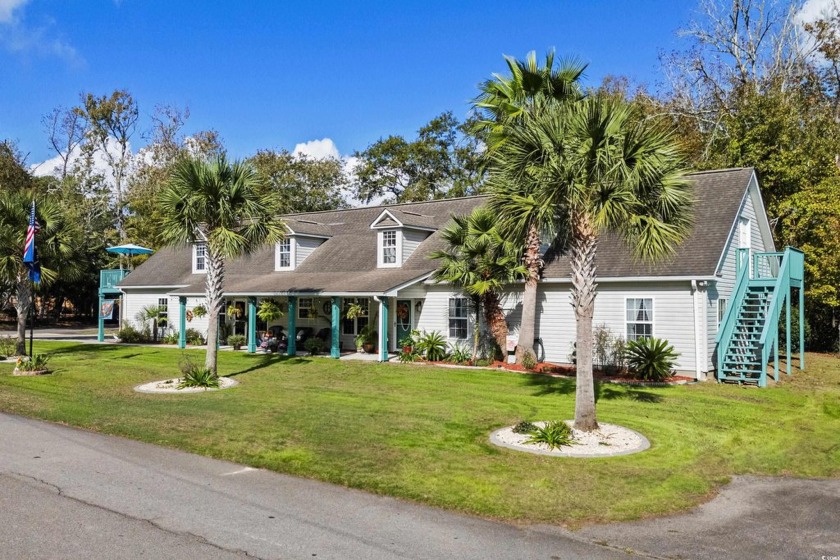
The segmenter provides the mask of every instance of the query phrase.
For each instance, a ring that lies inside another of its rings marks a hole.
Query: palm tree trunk
[[[501,308],[500,299],[497,293],[490,291],[483,296],[484,302],[483,301],[485,320],[489,329],[498,347],[502,357],[506,355],[507,337],[509,332],[504,313]]]
[[[207,243],[206,248],[207,266],[205,296],[207,305],[208,326],[207,333],[207,343],[205,367],[217,374],[217,354],[218,322],[221,306],[223,302],[224,268],[224,261],[218,251],[211,247],[211,243]]]
[[[17,314],[17,329],[16,354],[20,356],[26,355],[26,326],[29,310],[32,304],[32,298],[31,283],[26,272],[18,272],[16,287],[16,300],[15,307]]]
[[[530,355],[536,362],[536,357],[533,350],[536,315],[537,295],[537,289],[543,262],[540,255],[541,240],[536,226],[532,224],[529,228],[526,238],[526,246],[523,260],[528,273],[525,282],[522,306],[522,312],[516,354],[516,363],[522,365],[525,355]]]
[[[593,351],[593,319],[595,299],[597,294],[595,258],[598,238],[587,215],[574,220],[572,226],[573,238],[570,254],[571,280],[572,282],[571,301],[576,317],[576,390],[574,427],[579,430],[590,431],[598,429],[596,416],[592,357]]]

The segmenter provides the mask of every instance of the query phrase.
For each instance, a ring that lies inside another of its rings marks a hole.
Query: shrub
[[[451,362],[458,364],[465,364],[471,362],[473,358],[472,354],[469,348],[463,344],[457,343],[451,347],[451,349],[448,360]]]
[[[186,340],[187,344],[194,345],[201,345],[205,344],[205,338],[198,330],[189,328],[186,332]]]
[[[593,362],[603,371],[610,373],[614,373],[622,371],[625,367],[625,342],[622,336],[615,337],[606,325],[600,325],[593,330]]]
[[[410,347],[403,347],[397,359],[402,363],[411,363],[417,361],[418,355],[412,350],[406,350]]]
[[[10,336],[2,336],[0,339],[0,355],[7,356],[12,356],[16,354],[16,344],[17,338]]]
[[[179,333],[176,331],[171,331],[163,336],[160,341],[165,344],[177,344],[179,341]]]
[[[525,421],[521,421],[515,425],[512,429],[513,432],[519,434],[530,434],[534,432],[538,429],[538,426],[530,422]]]
[[[21,371],[45,371],[49,368],[45,367],[51,356],[44,354],[36,354],[32,357],[22,356],[17,359],[16,364],[16,368]]]
[[[199,318],[203,317],[207,315],[207,310],[205,306],[203,305],[197,305],[199,306],[195,306],[192,310],[192,313],[194,317]]]
[[[531,437],[525,443],[543,443],[548,445],[549,449],[554,449],[566,445],[571,445],[573,438],[572,430],[565,422],[559,421],[549,421],[542,427],[537,426],[531,433]]]
[[[536,358],[530,353],[525,353],[522,363],[523,367],[527,370],[533,370],[536,368],[537,364]]]
[[[627,362],[632,375],[639,379],[651,381],[662,381],[673,375],[673,369],[679,354],[675,351],[673,346],[668,344],[668,340],[652,338],[643,338],[636,341],[630,341],[627,345]]]
[[[322,339],[315,337],[311,337],[304,342],[304,348],[312,355],[318,354],[324,350],[325,343]]]
[[[444,337],[439,331],[434,331],[428,334],[424,331],[417,341],[417,350],[424,356],[426,360],[433,361],[442,361],[446,356],[446,352],[447,344]]]
[[[198,365],[191,361],[188,356],[184,355],[179,365],[181,373],[181,380],[178,386],[179,389],[188,387],[215,388],[219,388],[219,378],[211,369]]]
[[[117,338],[123,343],[140,343],[147,342],[148,338],[145,333],[138,330],[130,325],[126,325],[117,332]]]
[[[227,339],[227,343],[235,348],[239,348],[246,343],[246,337],[243,335],[230,335]]]

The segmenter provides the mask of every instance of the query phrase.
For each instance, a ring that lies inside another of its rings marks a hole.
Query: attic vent
[[[432,217],[430,216],[424,215],[420,213],[409,211],[407,211],[403,210],[402,213],[415,216],[424,217]]]
[[[330,222],[332,223],[327,223],[324,225],[331,226],[338,226],[346,224],[343,222]]]
[[[317,225],[322,225],[318,222],[309,220],[296,220],[300,223],[303,223]]]

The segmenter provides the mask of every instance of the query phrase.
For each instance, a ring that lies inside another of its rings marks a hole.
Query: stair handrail
[[[742,255],[746,255],[746,262],[742,262],[740,267],[736,267],[738,271],[735,287],[730,298],[730,302],[725,312],[717,333],[715,340],[717,348],[717,373],[720,378],[723,374],[723,368],[724,358],[730,344],[738,313],[741,307],[746,294],[750,278],[749,256],[747,251],[743,253],[740,249],[736,255],[736,259],[743,259]]]
[[[762,363],[761,376],[765,376],[770,354],[773,344],[777,344],[778,326],[782,305],[789,296],[790,284],[791,250],[786,247],[773,289],[770,307],[767,312],[759,341],[759,345],[761,349]],[[773,343],[768,345],[768,339]]]

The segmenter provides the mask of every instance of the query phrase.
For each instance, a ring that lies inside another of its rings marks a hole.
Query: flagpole
[[[33,355],[33,344],[34,322],[34,315],[33,311],[34,307],[34,281],[30,280],[31,287],[30,294],[30,303],[29,310],[30,328],[29,355],[31,360],[34,356]]]

